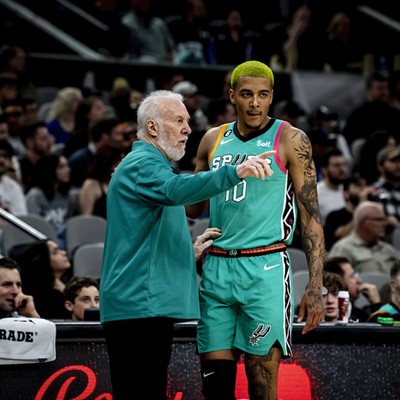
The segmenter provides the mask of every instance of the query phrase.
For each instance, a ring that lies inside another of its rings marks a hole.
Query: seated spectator
[[[91,128],[99,121],[106,117],[107,111],[106,106],[102,98],[98,95],[89,95],[79,104],[75,114],[75,134],[66,142],[62,152],[64,156],[68,158],[72,154],[77,150],[87,146],[89,139],[89,133]]]
[[[325,247],[328,252],[335,242],[351,233],[353,229],[353,213],[356,206],[362,201],[367,199],[368,194],[371,190],[371,188],[364,185],[364,181],[352,175],[343,182],[343,194],[345,201],[345,205],[343,208],[330,212],[327,217],[324,225]]]
[[[349,15],[343,12],[336,12],[332,17],[328,24],[327,31],[328,34],[325,53],[326,55],[326,61],[325,70],[329,72],[338,71],[361,74],[364,70],[363,61],[364,55],[362,53],[361,47],[362,43],[356,43],[356,37],[353,33],[352,26],[352,21]]]
[[[64,87],[58,91],[56,97],[52,103],[47,117],[46,118],[47,127],[49,131],[54,137],[56,144],[60,143],[64,144],[74,136],[75,132],[75,116],[78,106],[84,99],[81,89],[74,87]]]
[[[209,124],[207,117],[202,108],[202,98],[200,95],[198,87],[190,81],[183,81],[176,84],[172,89],[173,92],[180,93],[184,98],[184,103],[190,115],[190,124],[192,131],[188,138],[184,157],[178,162],[179,170],[194,171],[198,147],[201,140]]]
[[[379,293],[381,300],[382,304],[389,303],[391,300],[391,293],[390,282],[388,282],[381,286],[381,288],[379,289]]]
[[[372,184],[372,189],[373,189],[369,195],[369,200],[377,202],[383,205],[385,213],[388,218],[388,223],[386,229],[386,234],[390,239],[386,240],[391,241],[391,235],[394,229],[399,226],[400,222],[400,147],[388,146],[379,151],[377,158],[377,163],[380,176],[378,180]]]
[[[18,159],[22,185],[25,193],[29,191],[32,185],[33,174],[33,170],[39,159],[43,157],[44,155],[49,154],[54,140],[53,136],[50,135],[48,130],[44,121],[35,121],[35,122],[22,127],[20,131],[20,137],[26,149],[25,154],[19,157]]]
[[[20,168],[18,158],[18,156],[14,154],[11,158],[9,168],[9,176],[19,183],[22,187]],[[12,144],[8,141],[10,140],[9,128],[6,116],[5,115],[0,113],[0,141],[6,141]],[[14,153],[14,149],[12,149],[13,151]]]
[[[67,220],[72,214],[72,206],[70,203],[69,191],[70,185],[70,169],[66,158],[62,155],[48,154],[38,160],[33,172],[32,186],[26,195],[26,201],[28,212],[42,216],[46,221],[52,225],[57,233],[59,244],[62,248],[65,248],[64,242],[65,238],[65,227]]]
[[[353,165],[352,173],[359,173],[360,177],[365,180],[367,184],[373,184],[379,179],[380,173],[378,169],[377,156],[380,150],[388,146],[394,147],[399,146],[394,135],[384,130],[379,130],[374,132],[366,138],[360,149],[359,154],[353,154],[355,163]]]
[[[207,16],[207,7],[204,0],[184,0],[182,3],[183,10],[180,16],[175,16],[168,21],[168,27],[176,45],[174,56],[174,63],[179,64],[203,64],[207,62],[211,64],[215,63],[215,53],[209,51],[210,35]]]
[[[336,323],[338,319],[339,314],[339,310],[338,295],[339,291],[343,290],[348,291],[347,287],[342,278],[339,274],[326,271],[323,271],[323,288],[322,292],[323,298],[324,315],[323,322]],[[298,305],[296,311],[297,315],[299,311],[300,305]]]
[[[8,124],[6,116],[0,112],[0,140],[4,140],[8,141],[10,137]]]
[[[378,317],[391,317],[395,320],[400,321],[400,260],[392,266],[390,273],[390,279],[389,283],[390,291],[390,301],[382,305],[376,312],[372,313],[367,322],[376,322]]]
[[[74,152],[68,159],[68,164],[71,170],[71,186],[78,188],[82,187],[84,181],[87,177],[89,167],[98,149],[105,144],[110,144],[122,148],[124,145],[124,138],[123,133],[117,130],[118,120],[115,118],[108,118],[108,117],[99,121],[90,129],[89,136],[89,143],[84,147]]]
[[[245,35],[244,23],[241,11],[237,8],[229,8],[226,13],[223,26],[219,29],[215,35],[216,59],[216,64],[229,65],[237,65],[247,60],[246,56],[248,56],[246,53],[248,41]]]
[[[27,214],[27,207],[25,195],[21,185],[16,180],[9,176],[9,172],[10,168],[13,168],[12,159],[14,152],[12,147],[8,141],[0,140],[0,207],[14,215],[20,215]]]
[[[125,154],[123,150],[113,146],[106,144],[98,149],[89,167],[88,176],[83,183],[82,187],[79,194],[79,203],[81,214],[88,215],[97,215],[106,218],[106,198],[109,182],[116,167],[122,159]]]
[[[12,146],[16,155],[21,155],[25,153],[25,148],[21,140],[20,135],[20,130],[23,125],[24,127],[25,121],[24,112],[22,100],[18,99],[11,99],[2,103],[1,106],[4,115],[5,115],[9,129],[9,137],[8,141]]]
[[[235,107],[228,99],[224,98],[219,98],[217,99],[212,99],[208,104],[207,109],[206,116],[209,122],[209,128],[219,126],[225,123],[231,122],[236,119],[236,111]]]
[[[345,204],[343,193],[343,181],[348,178],[349,174],[348,165],[342,152],[337,149],[333,149],[324,153],[320,159],[320,163],[322,179],[317,184],[318,200],[322,222],[324,225],[327,215],[331,212],[343,208]]]
[[[390,105],[390,96],[389,79],[387,75],[377,72],[367,77],[364,103],[353,108],[347,117],[342,133],[350,147],[355,140],[361,138],[367,138],[373,133],[378,130],[386,130],[395,137],[397,142],[400,142],[399,135],[398,122],[400,118],[400,110]]]
[[[123,114],[121,119],[120,119],[116,129],[115,135],[119,137],[118,135],[122,134],[123,139],[122,148],[124,154],[128,154],[131,151],[133,143],[138,140],[137,135],[138,126],[137,121],[137,110],[132,108],[128,108]]]
[[[130,59],[156,63],[160,61],[171,61],[175,47],[175,42],[169,30],[168,26],[163,19],[157,16],[153,13],[151,0],[130,0],[130,10],[121,19],[122,24],[131,31],[128,52]]]
[[[120,122],[124,121],[129,113],[129,110],[136,110],[143,99],[143,94],[140,90],[131,87],[127,79],[123,77],[118,77],[113,80],[111,89],[108,94],[109,102],[113,113],[115,117]]]
[[[312,155],[314,162],[316,170],[317,180],[318,182],[323,180],[321,169],[321,160],[325,161],[324,160],[324,154],[332,150],[337,149],[335,141],[330,138],[325,130],[321,128],[312,128],[306,132],[309,139],[311,143],[312,151]]]
[[[41,318],[35,307],[34,300],[32,296],[24,294],[22,290],[21,273],[20,267],[16,261],[10,258],[0,258],[0,318],[15,317],[19,315],[21,316],[33,318]]]
[[[387,219],[382,205],[378,203],[369,201],[363,201],[358,205],[354,211],[353,221],[354,229],[350,234],[339,240],[335,243],[329,252],[330,257],[338,256],[347,258],[354,267],[357,272],[363,272],[380,271],[389,274],[391,267],[400,257],[400,251],[391,244],[383,240],[387,223]]]
[[[321,71],[323,68],[323,51],[315,52],[314,49],[317,48],[323,49],[322,36],[316,29],[315,13],[313,16],[311,9],[307,5],[302,5],[293,13],[292,18],[287,28],[286,34],[286,38],[283,43],[283,47],[284,60],[280,60],[286,71],[301,70],[310,70]]]
[[[0,71],[14,74],[17,78],[17,98],[24,98],[28,97],[33,99],[36,98],[37,92],[35,84],[30,80],[27,69],[27,53],[25,49],[20,46],[14,45],[5,45],[0,50]]]
[[[36,309],[42,318],[51,319],[70,319],[70,313],[65,309],[63,292],[65,288],[65,283],[70,277],[71,263],[65,250],[60,249],[56,243],[50,240],[45,240],[32,243],[21,248],[13,249],[12,256],[18,263],[21,267],[22,275],[22,280],[24,283],[24,290],[26,294],[32,295],[35,300]]]
[[[88,2],[78,4],[81,8],[84,4],[88,9],[89,14],[93,16],[100,21],[106,26],[106,30],[96,30],[96,45],[99,46],[95,49],[100,53],[110,57],[125,58],[128,47],[130,31],[121,24],[121,17],[126,6],[125,3],[118,0],[100,0],[93,2]],[[86,36],[86,31],[81,33]]]
[[[206,96],[201,95],[198,86],[193,83],[189,81],[185,80],[178,83],[172,88],[172,91],[181,94],[184,98],[184,103],[190,115],[191,121],[191,128],[200,131],[205,131],[208,126],[208,121],[207,117],[204,112],[203,107],[206,108],[209,100]],[[191,135],[193,135],[193,131]]]
[[[328,257],[324,263],[324,272],[328,272],[337,274],[341,277],[349,292],[350,297],[350,301],[352,305],[350,319],[353,322],[366,322],[370,314],[379,308],[381,304],[381,300],[376,285],[369,283],[363,282],[359,275],[355,270],[353,266],[346,257]],[[360,295],[364,295],[368,300],[370,304],[362,308],[356,307],[354,303],[358,299]]]
[[[326,271],[323,271],[323,295],[324,317],[324,322],[337,323],[339,313],[338,296],[339,291],[346,290],[348,289],[340,275]]]
[[[23,107],[24,123],[24,125],[28,125],[34,123],[39,120],[39,115],[38,113],[39,109],[39,105],[38,100],[34,99],[36,98],[23,97],[22,99],[21,97],[21,103]]]
[[[303,120],[306,114],[305,112],[296,101],[288,100],[282,100],[275,105],[273,110],[275,118],[281,119],[287,121],[292,125],[296,127],[306,131],[308,128],[308,124]]]
[[[349,146],[346,139],[340,132],[340,125],[339,114],[333,110],[322,104],[315,111],[309,115],[309,123],[310,129],[320,129],[326,135],[333,147],[339,149],[342,153],[346,160],[349,166],[353,166],[353,156]]]
[[[2,108],[3,103],[9,100],[15,99],[17,96],[17,77],[14,73],[6,72],[0,72],[0,111],[3,111]]]
[[[98,281],[89,277],[79,276],[73,276],[67,283],[64,290],[65,302],[65,307],[71,314],[72,321],[83,321],[85,309],[92,308],[99,308],[99,286]]]

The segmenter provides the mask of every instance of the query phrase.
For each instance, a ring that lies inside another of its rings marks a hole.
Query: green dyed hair
[[[274,85],[274,75],[271,69],[265,64],[261,62],[257,61],[247,61],[242,63],[235,67],[232,73],[231,78],[231,88],[234,89],[237,85],[239,78],[243,76],[252,77],[257,77],[268,78],[271,80],[272,88]]]

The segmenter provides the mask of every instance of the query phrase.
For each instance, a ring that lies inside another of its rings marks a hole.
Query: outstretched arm
[[[290,174],[292,178],[299,210],[300,220],[300,229],[303,248],[306,254],[309,268],[309,282],[306,290],[302,298],[297,322],[300,322],[304,317],[307,310],[307,318],[305,326],[303,329],[303,334],[315,328],[320,323],[323,318],[322,291],[322,274],[325,255],[324,237],[318,202],[316,182],[316,172],[314,163],[312,158],[311,145],[307,135],[299,129],[287,126],[282,137],[282,146],[285,150],[285,154]]]
[[[256,156],[249,157],[246,161],[236,166],[237,174],[239,178],[254,177],[264,180],[267,176],[271,176],[273,172],[267,159],[268,157],[273,155],[276,151],[275,150],[271,150]],[[209,169],[208,161],[209,155],[215,144],[218,132],[220,128],[212,128],[205,134],[200,143],[197,156],[197,162],[195,170],[195,173],[202,171],[208,171]],[[194,219],[200,216],[205,210],[208,205],[208,200],[199,203],[186,206],[186,213],[188,217]]]

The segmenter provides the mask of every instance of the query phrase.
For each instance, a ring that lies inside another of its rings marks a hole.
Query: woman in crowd
[[[26,196],[26,200],[28,213],[36,214],[41,216],[54,227],[58,237],[60,247],[64,248],[65,225],[67,220],[72,214],[72,207],[69,195],[70,184],[70,169],[66,158],[61,155],[49,154],[42,157],[37,163],[34,168],[32,186]]]
[[[64,87],[58,91],[56,97],[52,103],[47,118],[47,127],[50,133],[54,136],[56,144],[60,143],[62,144],[67,142],[75,133],[75,115],[78,107],[84,98],[81,89],[74,87]]]
[[[48,240],[36,242],[25,246],[16,250],[12,256],[18,263],[21,267],[21,275],[24,293],[33,296],[36,308],[40,316],[47,319],[70,319],[70,314],[66,309],[64,305],[64,290],[66,281],[70,278],[71,263],[65,250],[60,249],[54,241]]]
[[[110,179],[112,174],[116,167],[123,157],[125,153],[122,149],[111,145],[105,144],[97,151],[89,168],[88,177],[83,184],[79,194],[79,205],[81,214],[97,215],[106,218],[106,196]]]

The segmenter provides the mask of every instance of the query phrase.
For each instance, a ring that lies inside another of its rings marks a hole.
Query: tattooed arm
[[[285,160],[294,185],[299,211],[300,218],[299,223],[303,248],[306,254],[309,268],[309,282],[301,301],[297,323],[301,321],[307,312],[307,318],[305,326],[303,329],[303,334],[313,329],[318,326],[323,317],[322,292],[322,276],[323,264],[325,256],[324,237],[318,202],[316,183],[316,171],[312,157],[311,146],[310,142],[306,134],[302,131],[289,125],[285,127],[280,144],[280,154],[284,162]]]

